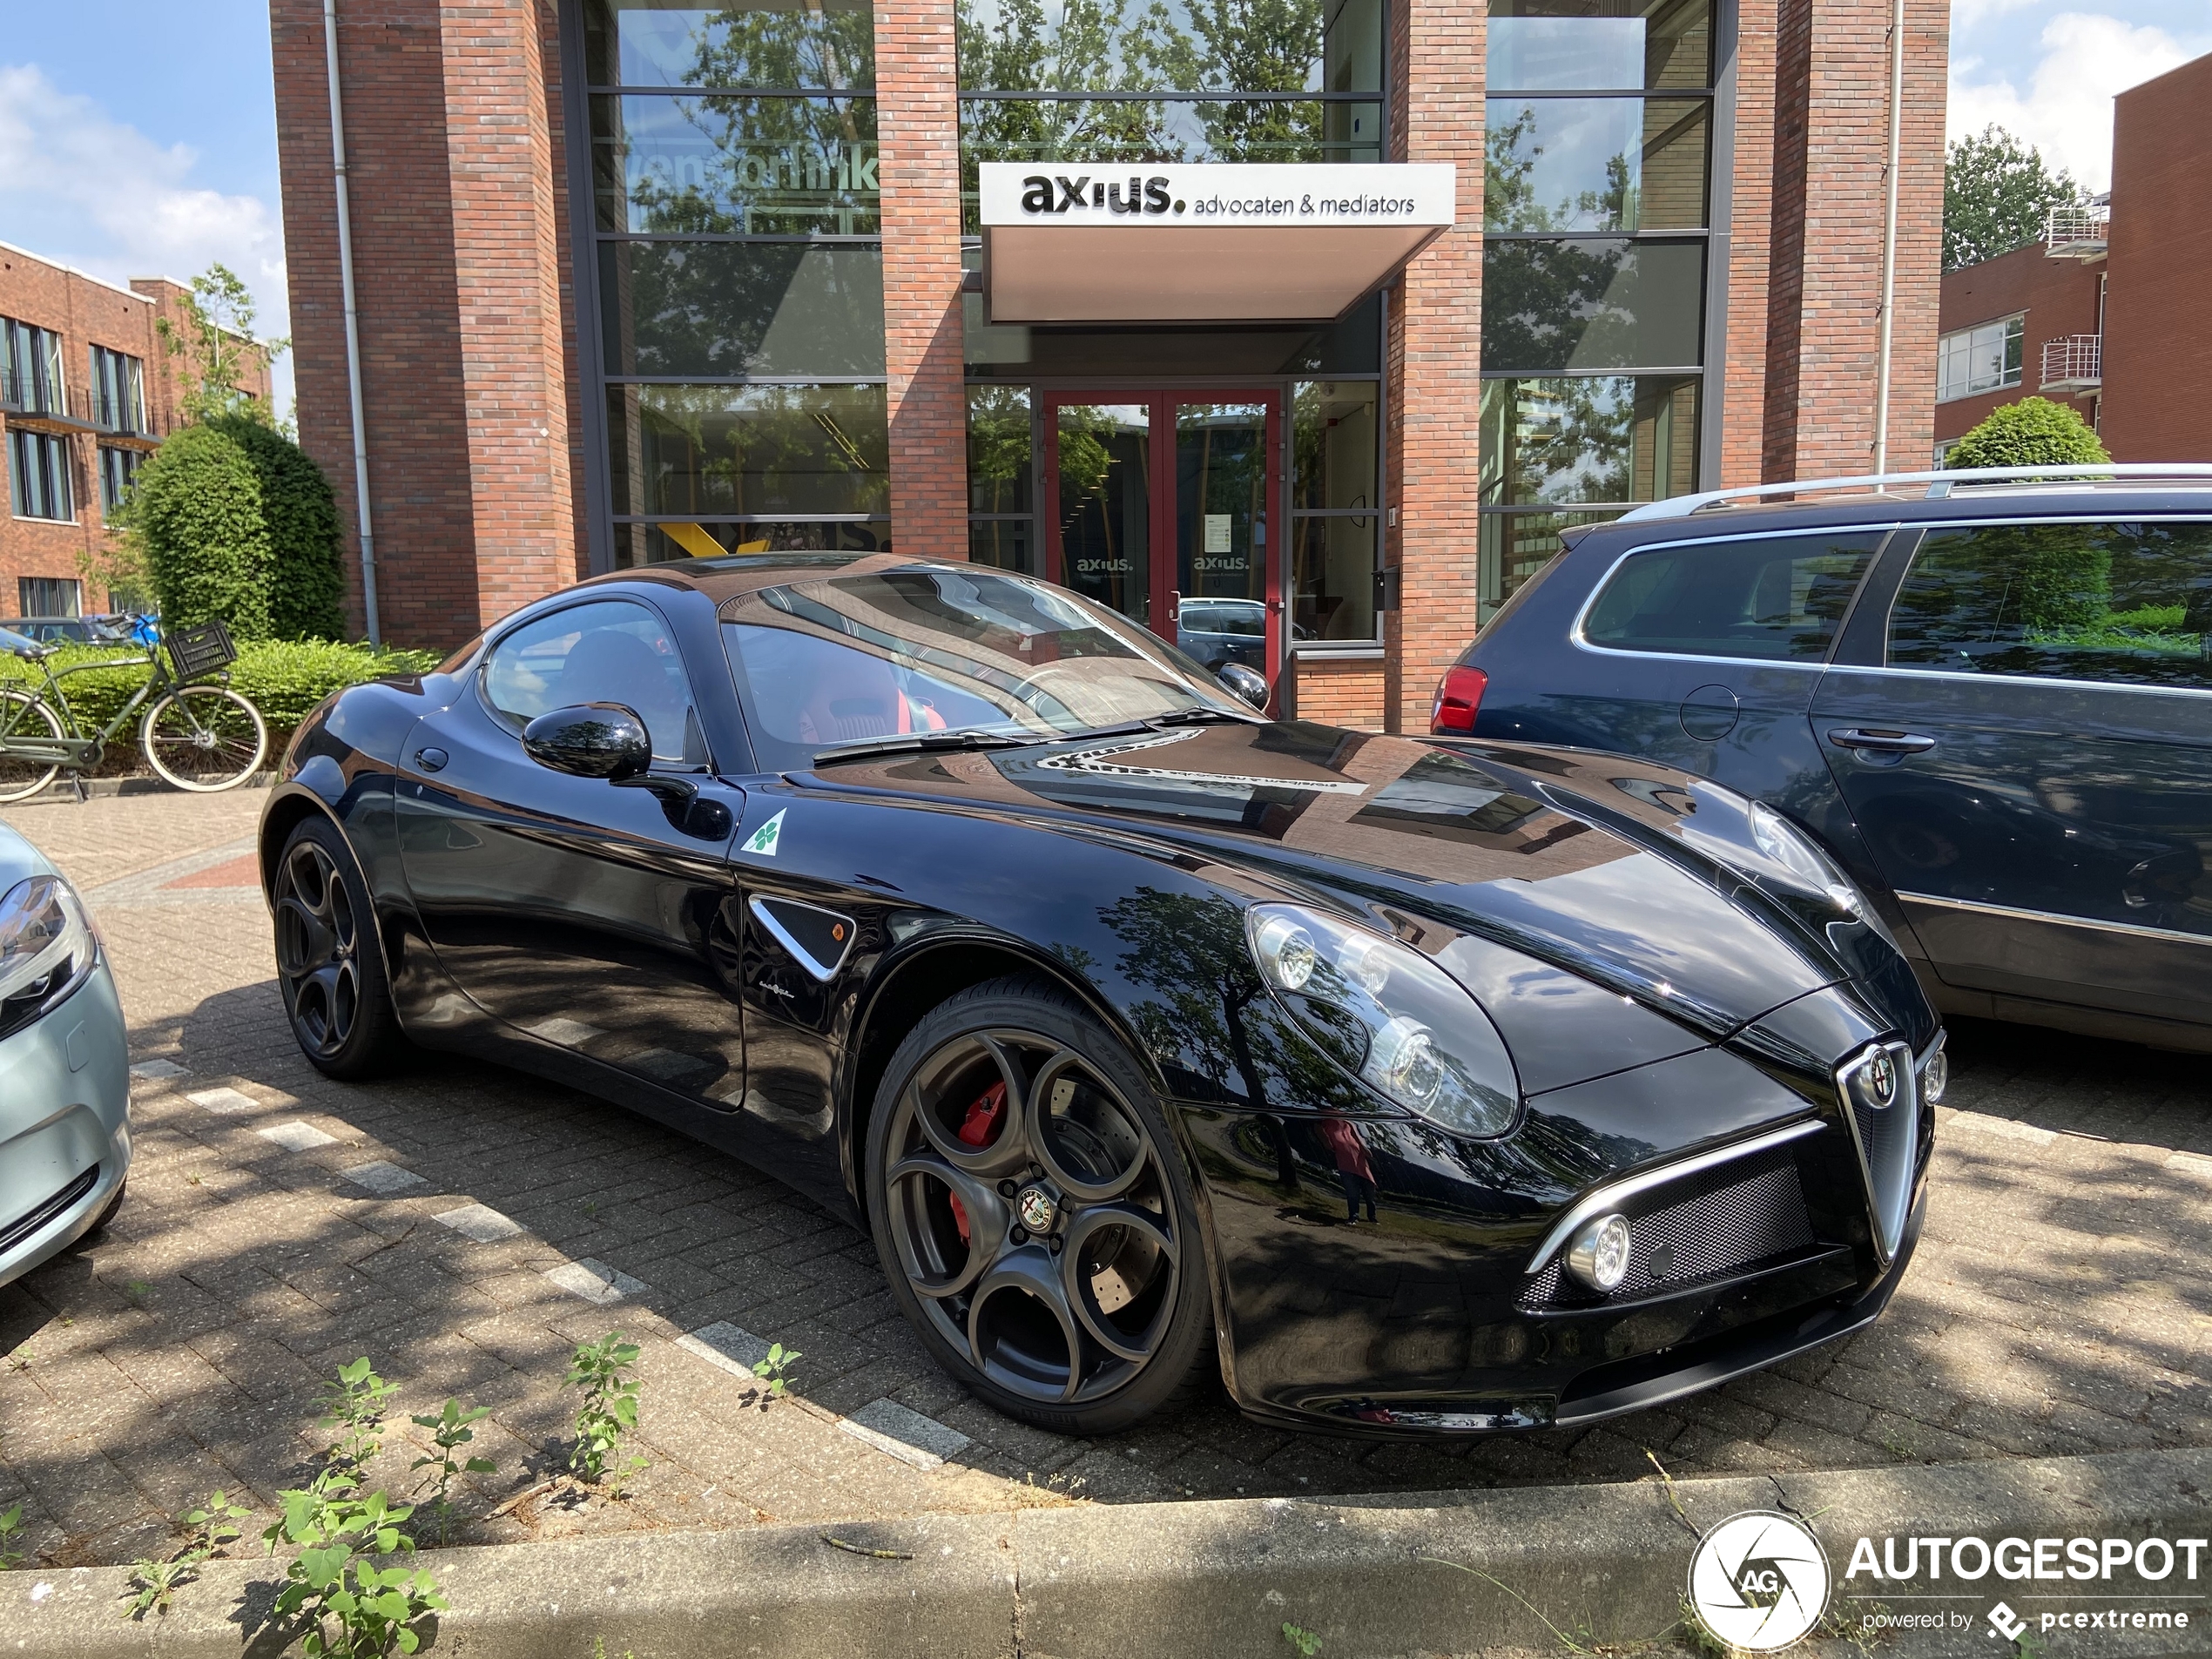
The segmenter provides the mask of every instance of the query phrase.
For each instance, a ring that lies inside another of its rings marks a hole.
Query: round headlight
[[[1255,955],[1270,982],[1278,989],[1294,992],[1303,989],[1311,978],[1319,957],[1311,933],[1290,916],[1279,913],[1268,915],[1255,929],[1252,941]]]
[[[1946,1053],[1939,1048],[1930,1058],[1920,1074],[1920,1097],[1925,1103],[1933,1104],[1941,1101],[1947,1083],[1948,1064]]]
[[[1566,1264],[1568,1271],[1584,1284],[1601,1291],[1610,1292],[1625,1278],[1629,1263],[1632,1233],[1626,1217],[1617,1213],[1593,1219],[1578,1231],[1570,1247]]]

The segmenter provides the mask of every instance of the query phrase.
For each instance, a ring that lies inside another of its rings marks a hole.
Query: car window
[[[1256,602],[1226,603],[1184,600],[1179,607],[1180,624],[1189,631],[1264,637],[1265,631],[1265,612],[1264,605]]]
[[[2212,523],[2147,521],[2134,523],[2077,522],[1935,529],[1925,537],[1891,610],[1887,661],[1897,667],[2127,684],[2212,688]]]
[[[680,655],[657,613],[630,601],[610,600],[574,605],[535,620],[502,638],[486,661],[482,681],[486,700],[518,729],[537,716],[558,708],[594,702],[619,703],[637,713],[649,728],[655,758],[698,766],[709,761]]]
[[[1588,643],[1622,650],[1813,663],[1825,659],[1851,600],[1886,532],[1876,531],[1669,544],[1633,554],[1618,565],[1589,611],[1582,631]]]

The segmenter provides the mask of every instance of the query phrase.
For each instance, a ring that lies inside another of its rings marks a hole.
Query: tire
[[[248,699],[225,687],[194,684],[179,688],[152,703],[143,718],[140,731],[141,747],[156,773],[177,788],[194,792],[216,792],[237,786],[256,772],[267,752],[267,731],[261,714]]]
[[[0,744],[10,738],[51,739],[58,742],[64,736],[63,727],[52,708],[37,697],[17,690],[0,691]],[[49,765],[41,769],[37,763],[0,754],[0,805],[23,800],[49,786],[59,772],[59,765]]]
[[[295,827],[280,853],[272,895],[280,991],[293,1036],[308,1061],[328,1076],[351,1082],[395,1069],[411,1052],[393,1007],[372,906],[350,848],[330,820],[314,815]]]
[[[1072,997],[1039,978],[1002,978],[961,993],[925,1016],[896,1050],[876,1096],[867,1132],[865,1191],[879,1255],[898,1304],[941,1368],[999,1411],[1040,1427],[1076,1436],[1112,1433],[1191,1397],[1211,1379],[1212,1320],[1210,1279],[1190,1178],[1153,1089],[1129,1050]]]

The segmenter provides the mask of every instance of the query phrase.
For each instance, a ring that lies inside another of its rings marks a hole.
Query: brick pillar
[[[1891,6],[1887,0],[1780,0],[1777,14],[1771,238],[1763,467],[1767,480],[1856,474],[1870,469],[1873,457],[1886,177]],[[1907,0],[1889,453],[1892,470],[1916,470],[1930,462],[1942,211],[1947,12],[1932,0]]]
[[[966,559],[968,554],[963,353],[954,8],[952,0],[878,0],[874,13],[889,415],[892,543],[898,551],[918,556]]]
[[[539,0],[440,0],[456,308],[464,387],[480,625],[577,579],[581,572],[572,496],[560,197],[567,183],[557,167],[558,73],[555,28]]]
[[[1717,373],[1708,375],[1707,395],[1724,398],[1718,482],[1731,485],[1762,482],[1770,309],[1770,264],[1773,253],[1776,180],[1776,101],[1777,0],[1738,0],[1734,60],[1736,100],[1728,268],[1710,273],[1709,280],[1726,280],[1730,285],[1725,338],[1710,356]]]
[[[1389,503],[1397,510],[1398,525],[1386,530],[1386,563],[1396,566],[1399,604],[1385,617],[1386,730],[1425,733],[1435,683],[1476,631],[1479,588],[1478,464],[1475,442],[1480,395],[1485,10],[1481,0],[1425,0],[1419,7],[1397,6],[1392,31],[1399,101],[1393,111],[1395,158],[1413,162],[1453,161],[1458,168],[1457,225],[1413,260],[1392,292],[1387,349]]]

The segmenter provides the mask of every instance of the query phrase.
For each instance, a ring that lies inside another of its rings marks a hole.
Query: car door
[[[1812,728],[1886,880],[1898,892],[1940,979],[1958,988],[2193,1022],[2212,1018],[2212,523],[2169,520],[2121,522],[2073,519],[1933,525],[1878,573],[1863,621],[1815,694]]]
[[[396,796],[402,869],[424,932],[442,967],[478,1007],[530,1035],[723,1110],[737,1110],[745,1085],[744,1049],[736,988],[743,927],[726,854],[745,801],[742,791],[713,777],[686,665],[662,614],[634,598],[593,598],[538,615],[494,640],[455,702],[417,723],[405,743]],[[525,753],[521,732],[535,716],[590,701],[623,704],[645,721],[665,793],[554,772]],[[675,798],[687,786],[697,793],[691,807]]]

